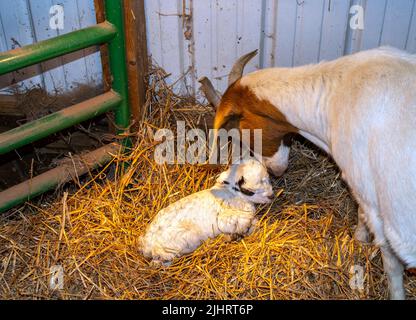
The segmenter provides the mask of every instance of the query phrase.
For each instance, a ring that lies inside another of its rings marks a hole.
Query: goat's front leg
[[[361,206],[358,209],[358,223],[354,234],[354,238],[359,241],[363,243],[369,243],[370,241],[370,236],[369,231],[366,224],[365,214]]]
[[[357,230],[359,236],[367,235],[364,233],[359,233],[363,231],[363,225],[365,227],[367,223],[370,230],[374,235],[374,243],[378,245],[381,251],[384,271],[387,274],[390,295],[390,299],[397,300],[405,299],[405,292],[403,282],[403,277],[404,267],[402,263],[396,255],[390,246],[384,232],[384,224],[380,214],[375,209],[370,206],[366,206],[364,202],[358,201],[360,205],[359,211],[359,226],[357,226],[356,237],[357,239]],[[365,229],[364,230],[368,236],[368,231]],[[361,226],[360,224],[361,219]]]
[[[392,250],[388,244],[384,244],[386,245],[381,246],[381,250],[384,270],[387,275],[390,295],[390,299],[395,300],[405,300],[405,292],[403,282],[403,278],[404,266]]]
[[[252,232],[253,228],[253,224],[255,223],[255,214],[256,213],[228,208],[221,212],[218,216],[217,224],[218,222],[218,228],[221,233],[229,234],[246,235]]]

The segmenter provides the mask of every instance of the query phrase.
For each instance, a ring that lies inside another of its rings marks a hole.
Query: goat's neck
[[[264,99],[268,101],[277,108],[285,116],[287,121],[298,129],[300,134],[327,152],[330,152],[330,140],[328,122],[328,99],[331,83],[325,80],[325,73],[320,69],[320,65],[289,69],[266,69],[255,73],[245,81],[260,99]]]

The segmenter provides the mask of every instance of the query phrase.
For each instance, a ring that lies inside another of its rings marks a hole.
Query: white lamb
[[[145,257],[152,258],[154,262],[169,265],[174,258],[194,251],[201,243],[209,238],[214,238],[220,234],[237,235],[246,235],[251,232],[256,222],[255,215],[256,211],[254,203],[270,203],[273,194],[267,170],[261,163],[253,158],[232,166],[218,177],[216,183],[212,188],[195,193],[179,200],[160,211],[148,227],[145,234],[141,240],[141,249]]]

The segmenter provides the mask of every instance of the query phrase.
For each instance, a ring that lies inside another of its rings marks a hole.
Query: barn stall
[[[230,241],[222,236],[207,241],[193,253],[177,260],[169,267],[154,267],[139,252],[139,239],[156,213],[167,205],[187,195],[211,187],[222,169],[188,164],[159,165],[155,161],[155,130],[162,128],[176,129],[177,121],[184,121],[187,128],[211,128],[214,112],[199,90],[198,78],[209,76],[220,93],[227,89],[227,75],[235,60],[245,53],[259,48],[259,53],[247,67],[246,72],[274,66],[292,67],[327,60],[382,45],[389,45],[416,53],[416,9],[414,0],[304,0],[152,1],[18,0],[12,8],[0,1],[0,81],[2,89],[0,97],[0,210],[0,293],[4,299],[384,299],[388,294],[379,251],[375,246],[362,244],[353,239],[357,208],[334,162],[316,147],[301,138],[296,139],[291,152],[289,169],[283,177],[272,180],[276,195],[273,202],[258,208],[259,225],[253,234],[239,241]],[[416,281],[408,273],[405,280],[408,297],[416,297]],[[351,19],[360,12],[363,8],[363,27],[351,28]]]

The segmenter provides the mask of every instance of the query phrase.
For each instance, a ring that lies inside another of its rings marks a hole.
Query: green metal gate
[[[112,89],[106,93],[54,113],[11,130],[0,134],[0,156],[21,147],[46,137],[52,134],[97,116],[111,110],[115,111],[115,120],[119,133],[124,132],[129,127],[130,114],[128,102],[127,74],[125,60],[125,49],[122,0],[105,0],[106,21],[93,26],[20,48],[0,53],[0,75],[20,69],[53,58],[95,45],[108,43],[110,66],[112,78]],[[58,167],[4,191],[0,193],[0,212],[7,210],[44,192],[52,189],[61,183],[68,181],[75,174],[80,175],[97,166],[111,160],[109,153],[118,150],[118,145],[110,144],[91,152],[83,157],[83,162],[78,164],[77,169],[66,166]]]

